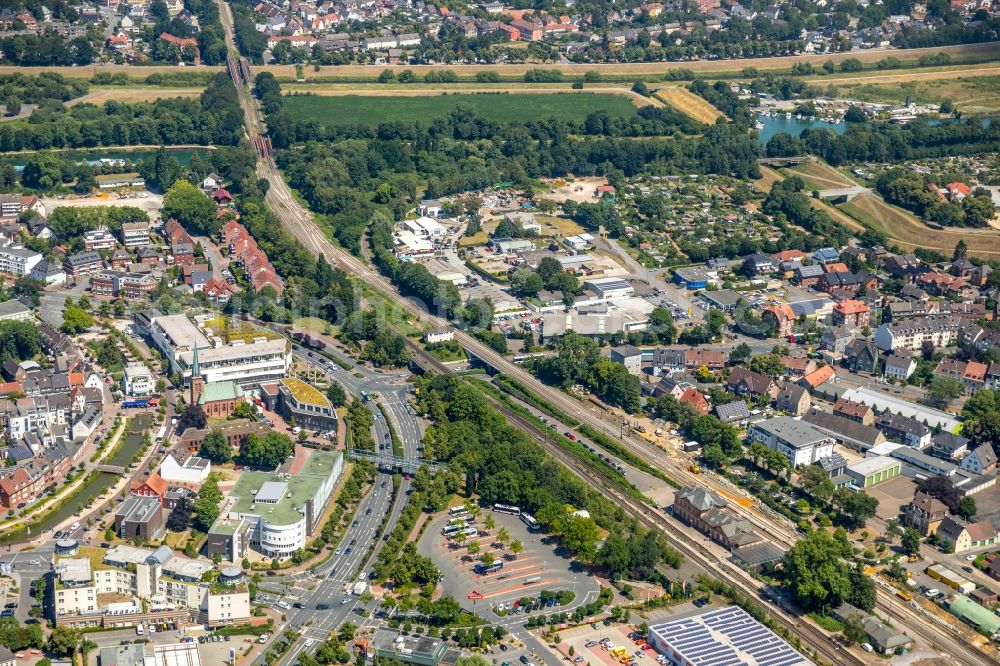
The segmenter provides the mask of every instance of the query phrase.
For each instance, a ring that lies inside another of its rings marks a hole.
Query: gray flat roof
[[[285,495],[288,485],[287,483],[275,481],[267,481],[261,485],[255,497],[256,502],[276,503]]]

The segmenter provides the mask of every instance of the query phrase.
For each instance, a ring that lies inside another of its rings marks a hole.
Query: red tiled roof
[[[134,490],[141,488],[142,486],[146,486],[158,496],[163,497],[167,489],[167,482],[161,477],[157,471],[153,471],[144,481],[136,481],[131,484],[131,489]]]
[[[822,384],[828,380],[834,375],[834,369],[828,365],[820,368],[804,376],[804,380],[813,388],[814,388]]]
[[[856,300],[847,300],[837,303],[834,307],[834,311],[846,315],[861,314],[869,311],[868,306],[863,302]]]

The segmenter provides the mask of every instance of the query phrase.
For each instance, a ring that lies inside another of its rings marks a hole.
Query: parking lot
[[[903,506],[909,504],[913,497],[917,486],[914,480],[905,476],[899,476],[890,480],[865,489],[865,492],[879,501],[877,516],[885,520],[898,517]]]
[[[421,554],[431,557],[444,575],[442,583],[446,592],[462,600],[474,591],[483,596],[476,600],[476,613],[486,616],[496,616],[495,607],[503,615],[523,613],[517,608],[520,598],[537,597],[541,591],[569,591],[575,594],[574,600],[564,604],[555,600],[549,608],[566,610],[596,599],[600,586],[580,567],[575,567],[569,558],[557,554],[553,545],[545,543],[542,536],[529,531],[517,516],[484,510],[470,526],[478,531],[460,544],[442,535],[441,530],[450,521],[446,514],[433,519],[417,547]],[[506,530],[511,540],[520,540],[524,550],[515,557],[508,544],[502,546],[496,541],[501,528]],[[494,558],[495,564],[488,568],[481,560],[487,552]],[[487,531],[484,524],[486,516],[492,516],[497,526]],[[502,610],[497,608],[498,604],[508,607]]]

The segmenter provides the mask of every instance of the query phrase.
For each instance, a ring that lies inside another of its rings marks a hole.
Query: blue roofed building
[[[836,262],[839,258],[839,252],[832,247],[818,248],[812,255],[814,260],[824,263]]]

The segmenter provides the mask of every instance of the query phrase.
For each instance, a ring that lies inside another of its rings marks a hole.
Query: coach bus
[[[506,505],[497,503],[493,505],[493,510],[496,512],[514,515],[520,515],[521,511],[518,506]]]
[[[499,571],[503,568],[503,560],[497,560],[491,564],[479,563],[475,565],[474,570],[477,575],[487,575]]]
[[[534,517],[527,513],[521,513],[520,518],[525,525],[531,530],[537,530],[541,524],[537,521]]]

